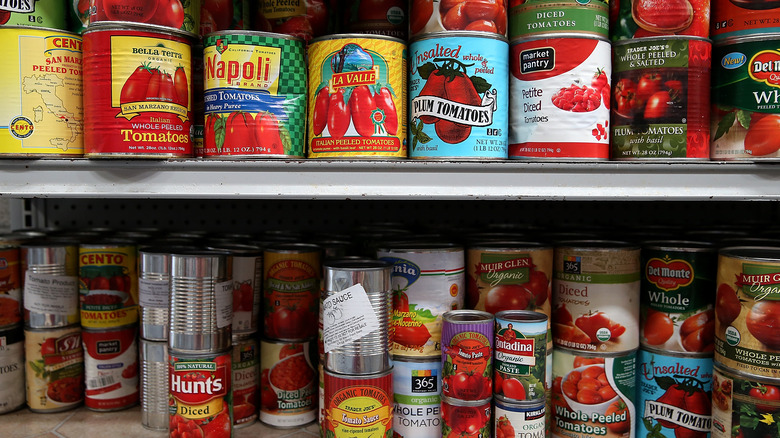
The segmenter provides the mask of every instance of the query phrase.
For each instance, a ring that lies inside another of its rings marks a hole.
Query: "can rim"
[[[324,262],[322,268],[334,270],[347,271],[382,270],[390,270],[393,265],[391,262],[383,260],[363,258],[359,259],[343,259],[340,258],[331,260]]]
[[[617,240],[596,240],[585,239],[583,240],[569,240],[561,241],[556,244],[556,247],[561,248],[569,248],[581,250],[590,251],[609,249],[630,250],[639,250],[640,246],[629,241]]]
[[[86,30],[82,33],[82,37],[90,33],[102,31],[144,31],[170,35],[171,36],[180,36],[192,40],[199,39],[197,34],[179,29],[160,25],[127,21],[100,21],[98,22],[90,23]]]
[[[455,252],[464,250],[464,246],[460,244],[448,242],[424,242],[402,241],[388,242],[384,242],[381,246],[377,248],[377,252],[400,253],[422,253],[445,252]]]
[[[475,37],[487,39],[494,39],[502,42],[509,43],[509,39],[504,35],[499,33],[483,31],[475,31],[458,30],[454,31],[439,31],[419,34],[412,37],[409,42],[410,45],[424,40],[436,38],[455,37],[460,38]]]
[[[513,322],[527,323],[544,322],[548,320],[548,315],[538,312],[529,310],[503,310],[498,312],[493,316],[497,319],[502,319]]]
[[[719,255],[722,256],[731,257],[735,258],[756,260],[776,262],[780,262],[780,247],[770,246],[733,246],[729,247],[720,248]]]
[[[553,245],[542,242],[536,242],[515,240],[497,241],[482,241],[478,240],[468,246],[468,250],[504,250],[521,251],[529,249],[532,250],[538,250],[553,249]]]
[[[322,249],[320,246],[311,243],[293,242],[284,242],[267,246],[263,250],[266,252],[296,254],[311,252],[321,253]]]
[[[540,398],[533,400],[519,400],[511,399],[502,394],[494,394],[493,398],[495,403],[499,403],[509,407],[516,407],[525,410],[546,409],[546,394],[542,393]]]
[[[234,35],[249,35],[267,37],[297,41],[304,43],[304,39],[293,35],[270,32],[238,29],[240,30],[222,30],[209,33],[202,37],[203,45],[206,46],[205,40],[209,38]]]
[[[717,249],[716,245],[712,242],[689,240],[648,240],[641,242],[642,249],[661,250],[669,250],[710,253],[709,252],[715,253]]]
[[[341,34],[333,34],[316,37],[309,41],[309,46],[323,41],[334,40],[368,39],[386,40],[400,43],[404,46],[407,46],[407,42],[400,38],[385,35],[373,34],[347,33],[343,33]]]
[[[494,322],[494,315],[485,311],[466,309],[458,309],[456,310],[451,310],[446,312],[442,315],[442,319],[448,323],[457,324],[466,324],[475,323]]]

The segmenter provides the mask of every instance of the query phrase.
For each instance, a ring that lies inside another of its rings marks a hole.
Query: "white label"
[[[169,282],[164,280],[151,280],[139,278],[139,302],[142,307],[150,308],[165,309],[169,308],[169,298],[170,294],[169,287]]]
[[[223,328],[232,324],[233,312],[232,306],[233,302],[233,281],[227,281],[225,282],[217,283],[215,286],[216,310],[217,328]]]
[[[373,310],[372,306],[362,285],[356,284],[323,300],[323,335],[325,352],[329,352],[335,349],[362,338],[372,332],[379,329],[379,321]]]
[[[25,279],[23,304],[26,310],[37,313],[63,315],[72,315],[77,313],[78,305],[78,279],[74,276],[42,275],[27,271]]]

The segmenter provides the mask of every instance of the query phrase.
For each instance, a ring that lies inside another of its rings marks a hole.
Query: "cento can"
[[[204,40],[204,81],[205,103],[204,158],[291,158],[304,156],[306,117],[306,69],[303,40],[287,35],[247,31],[223,31],[207,35]]]
[[[553,287],[552,333],[554,347],[564,347],[587,352],[613,353],[633,351],[639,347],[640,269],[640,248],[626,242],[593,240],[561,242],[555,249]]]
[[[216,244],[208,249],[227,251],[232,259],[233,299],[232,307],[233,311],[232,324],[232,335],[240,335],[256,333],[258,329],[258,321],[262,296],[263,252],[260,246],[236,244]]]
[[[107,241],[105,242],[81,244],[79,248],[79,281],[82,327],[89,329],[99,329],[116,328],[138,323],[137,249],[135,244],[128,241]]]
[[[83,92],[85,156],[92,158],[187,158],[193,155],[192,126],[192,38],[183,32],[158,26],[122,23],[102,23],[91,25],[84,34],[84,83],[88,85]]]
[[[605,160],[609,158],[609,124],[610,112],[608,103],[610,93],[609,79],[612,73],[611,46],[607,39],[583,34],[555,34],[536,36],[513,41],[510,47],[509,62],[510,66],[509,87],[510,94],[509,113],[509,159],[564,159]]]
[[[706,0],[680,1],[673,1],[662,3],[657,3],[645,0],[619,0],[609,2],[611,22],[610,27],[610,35],[613,41],[654,37],[665,35],[683,35],[706,38],[710,36],[710,28],[711,2]],[[712,10],[716,7],[713,1]]]
[[[260,343],[260,404],[259,420],[265,424],[281,428],[293,428],[308,424],[317,419],[318,396],[318,380],[316,346],[315,342],[287,342],[262,339]]]
[[[780,21],[777,16],[780,12],[780,3],[776,1],[750,0],[714,0],[712,4],[712,16],[711,35],[714,40],[718,41],[734,37],[758,35],[765,35],[780,31]]]
[[[24,284],[23,288],[24,320],[25,326],[33,329],[63,327],[80,322],[78,266],[78,244],[69,242],[40,241],[42,242],[24,244],[21,248]]]
[[[89,25],[93,27],[96,23],[111,22],[126,22],[140,24],[156,25],[186,32],[196,36],[199,32],[201,5],[201,0],[173,0],[165,1],[132,3],[124,2],[91,0],[89,10]]]
[[[755,437],[774,436],[777,432],[777,424],[780,408],[780,386],[777,379],[760,378],[746,375],[715,363],[712,379],[712,438],[728,438],[736,436]]]
[[[393,431],[399,435],[407,438],[441,436],[441,377],[442,363],[440,357],[424,358],[405,358],[396,356],[393,361],[393,390],[394,394]]]
[[[453,435],[454,436],[462,436],[466,435],[486,437],[492,436],[491,420],[492,416],[492,398],[487,398],[483,400],[470,401],[466,401],[444,396],[442,396],[441,406],[442,426],[442,437]]]
[[[25,352],[24,333],[21,324],[14,327],[6,328],[0,330],[0,414],[13,411],[25,404]]]
[[[145,428],[158,431],[166,431],[169,427],[169,415],[168,411],[169,401],[168,351],[167,342],[151,341],[141,338],[140,343],[140,388],[141,422]]]
[[[74,408],[84,401],[84,356],[81,338],[81,326],[75,325],[69,327],[49,329],[34,329],[28,328],[24,329],[25,347],[26,402],[31,411],[42,413],[58,412]]]
[[[38,0],[36,1],[14,1],[4,2],[0,7],[0,24],[7,26],[28,26],[50,28],[64,30],[68,28],[67,22],[68,14],[66,9],[69,2],[50,0]],[[83,0],[77,3],[82,3]]]
[[[546,386],[547,332],[547,315],[537,312],[521,310],[509,310],[498,312],[495,316],[494,367],[494,395],[501,395],[508,401],[523,401],[538,402],[544,400]]]
[[[82,98],[82,38],[76,34],[50,29],[43,29],[24,27],[0,26],[0,54],[8,66],[2,76],[4,103],[0,112],[0,156],[41,158],[52,157],[79,157],[84,151]]]
[[[14,326],[22,322],[22,286],[21,275],[20,252],[19,246],[15,245],[7,245],[0,243],[0,330]]]
[[[421,159],[507,159],[508,122],[507,115],[510,100],[508,80],[508,43],[505,36],[478,32],[440,32],[423,36],[414,40],[410,47],[410,85],[409,89],[410,109],[410,158]]]
[[[234,427],[239,428],[251,425],[257,421],[258,416],[257,395],[260,390],[260,351],[258,342],[252,334],[239,336],[234,335],[232,340],[233,348],[232,368],[233,386],[233,411],[234,415],[233,422]]]
[[[346,375],[334,373],[326,369],[324,377],[325,400],[326,400],[325,416],[322,427],[325,436],[365,438],[374,437],[384,437],[392,434],[393,424],[393,390],[392,369],[377,374],[359,375]]]
[[[442,351],[442,395],[451,398],[468,401],[475,401],[491,398],[493,386],[493,356],[494,334],[494,318],[492,314],[486,312],[473,310],[453,310],[443,314],[441,347]]]
[[[658,159],[669,160],[708,160],[710,156],[710,134],[708,126],[710,118],[710,79],[712,51],[712,43],[705,38],[668,36],[621,41],[614,44],[613,77],[613,104],[611,157],[616,160]]]
[[[525,2],[517,0],[510,0],[509,18],[509,39],[513,40],[541,34],[570,33],[586,34],[605,38],[609,36],[610,26],[608,15],[608,2],[601,0],[580,1],[572,0],[530,0]]]
[[[461,2],[411,2],[410,19],[410,37],[445,31],[477,31],[498,34],[506,37],[508,23],[507,4],[506,0],[495,1],[488,6],[477,0],[469,0]],[[509,8],[515,6],[513,1]]]
[[[497,438],[544,438],[546,435],[545,428],[545,424],[547,413],[544,400],[540,400],[536,403],[529,404],[508,399],[497,394],[494,398],[494,413],[493,436]]]
[[[390,159],[407,157],[406,116],[407,65],[406,56],[407,47],[404,40],[378,35],[342,34],[313,39],[308,48],[309,81],[308,96],[308,158],[375,158]]]
[[[712,135],[711,158],[723,160],[764,160],[777,161],[780,156],[780,107],[776,102],[777,82],[777,63],[780,59],[780,33],[767,34],[725,39],[716,43],[713,49],[712,70],[712,114],[710,131]]]
[[[85,354],[84,359],[86,389],[84,403],[87,408],[96,411],[113,411],[128,408],[138,403],[139,399],[139,371],[137,335],[137,327],[132,326],[115,329],[95,331],[85,329],[82,333],[82,341]]]

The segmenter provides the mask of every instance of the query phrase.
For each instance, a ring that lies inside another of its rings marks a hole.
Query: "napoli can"
[[[0,243],[0,330],[14,326],[22,322],[22,286],[21,275],[20,250],[17,245],[7,245]]]
[[[199,31],[201,0],[173,0],[161,2],[148,2],[134,3],[92,0],[89,10],[89,25],[105,22],[119,22],[142,23],[161,26],[186,32],[197,35]]]
[[[322,427],[326,436],[363,438],[376,437],[384,437],[392,434],[393,424],[393,391],[392,368],[382,373],[363,375],[346,375],[333,373],[325,369],[324,381],[325,399],[327,404],[325,408],[325,416]]]
[[[65,2],[52,0],[40,0],[36,1],[29,1],[7,2],[0,7],[0,24],[6,26],[28,26],[50,28],[63,30],[67,30],[67,6],[69,2]],[[78,3],[82,3],[86,0],[78,1]]]
[[[547,315],[536,312],[520,310],[499,311],[495,316],[494,367],[494,395],[502,395],[507,401],[528,401],[535,402],[542,401],[545,396],[547,345]]]
[[[545,427],[545,420],[547,413],[544,400],[531,404],[511,400],[497,394],[494,398],[494,413],[493,436],[496,438],[542,438],[546,436]]]
[[[524,2],[516,0],[511,0],[509,12],[509,39],[513,40],[541,34],[568,33],[576,33],[597,36],[607,38],[609,34],[608,2],[599,0],[581,2],[572,0],[531,0]]]
[[[507,112],[509,103],[508,76],[508,43],[505,37],[475,32],[442,32],[427,35],[414,40],[410,47],[411,72],[410,77],[410,158],[423,159],[507,159]]]
[[[137,260],[137,247],[128,241],[108,241],[94,244],[82,244],[79,248],[79,281],[82,327],[92,329],[116,328],[137,323],[138,319]]]
[[[81,326],[75,325],[67,327],[52,329],[24,329],[26,368],[25,366],[27,403],[31,411],[43,413],[59,412],[77,407],[84,401],[84,355],[81,337]]]
[[[0,330],[0,414],[13,411],[25,404],[25,359],[24,355],[25,351],[24,334],[21,324],[16,326]]]
[[[737,436],[773,436],[776,432],[776,418],[780,409],[780,387],[776,379],[753,377],[715,363],[712,379],[712,438],[727,438]]]
[[[24,283],[23,290],[24,318],[25,326],[32,328],[46,328],[63,327],[78,323],[80,319],[79,302],[78,258],[78,244],[67,242],[43,242],[24,244],[21,250]]]
[[[441,375],[442,363],[440,357],[426,358],[411,358],[395,357],[393,361],[393,390],[394,394],[393,431],[399,435],[409,438],[418,437],[441,436]]]
[[[86,388],[84,401],[86,408],[97,411],[113,411],[128,408],[138,403],[139,399],[139,371],[137,335],[137,327],[133,326],[115,329],[98,331],[88,330],[82,331],[82,339],[85,355],[84,363]]]
[[[494,318],[492,314],[483,311],[467,310],[455,310],[444,313],[443,320],[441,346],[442,350],[442,395],[460,400],[468,401],[483,400],[491,397],[493,385],[493,356],[494,334]]]
[[[265,424],[281,428],[294,428],[311,423],[317,418],[318,376],[316,369],[317,359],[314,342],[295,342],[275,341],[263,339],[260,343],[261,356],[260,361],[260,403],[259,420]]]
[[[410,19],[410,37],[445,31],[477,31],[497,34],[506,36],[508,24],[507,0],[490,3],[490,6],[485,6],[478,1],[452,2],[411,2]]]
[[[710,27],[711,5],[709,1],[696,0],[690,1],[676,1],[661,3],[643,0],[621,0],[609,3],[611,21],[610,34],[613,41],[629,39],[637,39],[667,35],[682,35],[706,38],[710,37]],[[713,1],[712,10],[716,7]]]
[[[779,27],[777,18],[780,11],[780,3],[776,1],[752,0],[714,0],[712,4],[712,12],[711,35],[714,40],[719,41],[735,37],[761,35],[765,36],[778,31]]]
[[[166,341],[151,341],[140,338],[140,388],[141,422],[145,428],[158,431],[167,431],[169,426],[169,415],[168,411],[169,401],[168,350]]]
[[[468,401],[442,396],[441,406],[442,416],[442,436],[478,436],[487,437],[491,436],[492,400],[489,398],[482,400]]]
[[[260,364],[261,358],[259,345],[255,337],[251,335],[233,336],[233,357],[232,362],[234,427],[239,428],[251,425],[257,421],[258,415],[257,395],[260,391]]]

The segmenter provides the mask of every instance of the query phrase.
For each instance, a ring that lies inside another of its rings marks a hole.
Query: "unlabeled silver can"
[[[171,254],[173,249],[169,247],[150,247],[139,250],[138,258],[140,319],[140,338],[156,341],[167,341],[168,337],[169,308],[170,302]]]
[[[22,246],[24,322],[28,328],[59,328],[80,322],[78,267],[78,244],[74,242],[48,241],[46,242],[29,243]]]
[[[141,413],[142,425],[149,430],[167,431],[169,427],[169,405],[168,390],[169,386],[168,355],[167,342],[152,341],[140,339],[141,375],[140,389],[141,401]]]
[[[259,246],[240,244],[217,244],[208,248],[210,249],[228,252],[232,258],[233,304],[233,311],[232,334],[237,335],[244,335],[256,333],[258,329],[258,321],[262,296],[263,276],[263,251]]]

